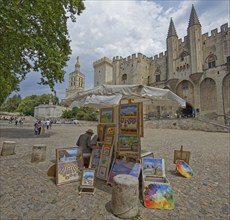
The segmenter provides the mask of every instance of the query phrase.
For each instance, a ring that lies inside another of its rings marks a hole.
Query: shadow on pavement
[[[8,138],[49,138],[49,137],[54,135],[54,132],[50,131],[47,132],[39,135],[37,136],[35,136],[34,131],[30,129],[28,129],[21,127],[17,127],[19,128],[1,128],[0,135],[1,137]]]

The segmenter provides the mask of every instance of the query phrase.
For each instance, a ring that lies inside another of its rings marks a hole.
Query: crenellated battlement
[[[162,52],[154,56],[153,61],[156,60],[162,59],[166,57],[167,56],[167,52],[165,51],[163,52]]]
[[[110,58],[104,57],[94,62],[93,63],[93,67],[95,67],[102,64],[102,63],[106,63],[105,62],[111,65],[112,65],[112,60],[108,59]]]
[[[216,28],[210,31],[212,32],[210,32],[211,34],[210,36],[208,32],[207,32],[203,34],[202,35],[203,40],[208,40],[206,39],[210,40],[218,37],[221,36],[229,31],[230,31],[230,27],[228,27],[228,23],[223,24],[220,28],[220,30],[218,33],[218,28]]]

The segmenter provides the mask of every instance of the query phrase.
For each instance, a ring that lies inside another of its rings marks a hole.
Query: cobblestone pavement
[[[16,141],[16,154],[9,156],[0,156],[0,220],[7,220],[21,219],[36,220],[114,220],[119,219],[111,213],[110,205],[111,197],[111,187],[106,185],[104,181],[96,180],[96,192],[94,196],[85,194],[79,196],[78,193],[79,182],[56,186],[55,181],[51,178],[47,176],[47,171],[51,165],[55,162],[55,149],[58,148],[75,146],[76,141],[79,135],[85,132],[89,127],[96,131],[96,125],[92,124],[88,126],[64,125],[53,125],[52,129],[38,137],[34,136],[32,123],[18,128],[13,125],[1,125],[0,151],[4,140]],[[173,189],[174,194],[175,208],[172,210],[148,209],[143,206],[141,193],[140,191],[139,213],[135,220],[144,219],[184,219],[188,220],[205,219],[230,219],[229,201],[230,189],[229,183],[230,143],[230,136],[226,133],[220,133],[196,131],[191,131],[159,129],[153,129],[145,128],[145,136],[142,140],[142,149],[152,151],[156,157],[165,159],[165,165],[166,175]],[[179,149],[182,144],[185,150],[191,151],[191,157],[190,164],[194,172],[193,178],[189,179],[183,177],[175,174],[175,166],[173,163],[173,153],[175,149]],[[32,148],[34,144],[47,144],[46,161],[39,163],[31,163],[31,158]]]

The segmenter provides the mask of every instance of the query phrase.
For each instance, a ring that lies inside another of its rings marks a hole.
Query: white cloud
[[[65,69],[67,73],[65,77],[65,82],[56,86],[59,98],[64,98],[66,89],[68,85],[68,73],[72,72],[75,67],[76,57],[80,56],[81,71],[86,75],[86,89],[93,87],[93,62],[105,56],[112,58],[115,56],[121,56],[125,57],[135,53],[141,52],[145,55],[150,57],[166,50],[166,40],[170,19],[172,16],[176,29],[179,38],[183,38],[187,34],[187,30],[192,4],[194,4],[196,10],[202,26],[203,32],[209,31],[220,26],[228,21],[229,11],[229,4],[225,1],[206,1],[202,0],[180,1],[115,1],[85,1],[86,8],[81,15],[77,17],[76,23],[68,23],[69,32],[71,40],[72,53],[68,65]],[[24,86],[21,91],[26,91],[26,86]],[[25,95],[30,95],[29,92]]]

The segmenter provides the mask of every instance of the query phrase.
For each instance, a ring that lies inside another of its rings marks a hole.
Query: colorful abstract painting
[[[119,174],[128,174],[138,178],[140,173],[141,167],[142,166],[138,163],[128,162],[122,160],[116,159],[114,163],[113,164],[109,177],[107,182],[110,184],[112,183],[113,179],[113,177]]]
[[[146,176],[155,176],[164,177],[165,175],[164,159],[159,158],[145,157],[143,158],[142,159],[142,167],[143,175]]]
[[[193,171],[191,167],[185,162],[181,160],[177,160],[176,163],[176,167],[178,172],[183,176],[187,178],[191,178],[193,175]]]
[[[119,155],[121,156],[125,156],[129,157],[138,158],[140,157],[140,141],[139,136],[131,135],[119,135],[118,150]]]
[[[82,152],[81,148],[67,148],[65,149],[57,149],[56,152],[57,161],[56,172],[57,173],[56,177],[57,185],[69,182],[76,181],[80,179],[80,175],[81,173],[79,168],[82,168],[83,166],[83,161]]]
[[[148,208],[157,208],[168,209],[172,209],[174,208],[174,204],[173,193],[171,186],[167,184],[157,183],[148,182],[144,182],[143,198],[144,202],[144,206]]]

